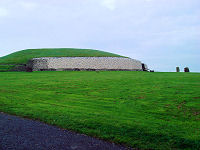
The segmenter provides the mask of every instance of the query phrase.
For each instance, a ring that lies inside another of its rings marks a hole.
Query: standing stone
[[[178,67],[176,67],[176,72],[180,72],[180,68]]]
[[[190,72],[188,67],[185,67],[184,70],[184,72]]]

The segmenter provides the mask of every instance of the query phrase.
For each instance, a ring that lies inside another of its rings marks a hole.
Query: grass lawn
[[[87,72],[83,71],[79,72],[67,71],[69,72],[35,72],[31,73],[23,72],[0,72],[0,111],[34,119],[64,128],[112,141],[136,148],[145,149],[200,149],[200,73],[160,73],[138,72],[126,72],[122,71],[112,72],[107,71],[103,72]]]

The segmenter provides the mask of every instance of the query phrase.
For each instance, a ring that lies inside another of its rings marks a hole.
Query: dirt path
[[[52,126],[36,121],[34,121],[13,116],[2,113],[0,113],[0,150],[123,150],[127,149],[123,147],[118,145],[100,140],[87,136],[75,133]]]

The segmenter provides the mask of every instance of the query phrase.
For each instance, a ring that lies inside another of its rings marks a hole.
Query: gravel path
[[[0,113],[0,150],[123,150],[127,149],[123,147],[118,145],[100,140],[87,136],[80,134],[75,133],[52,126],[36,121],[34,121],[13,116],[2,113]]]

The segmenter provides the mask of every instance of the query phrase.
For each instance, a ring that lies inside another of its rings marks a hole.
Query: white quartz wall
[[[33,61],[34,65],[33,66],[33,70],[48,69],[76,69],[74,68],[83,69],[95,69],[104,70],[108,69],[125,70],[142,70],[142,65],[140,61],[128,58],[114,57],[47,57],[45,58],[34,58]]]

